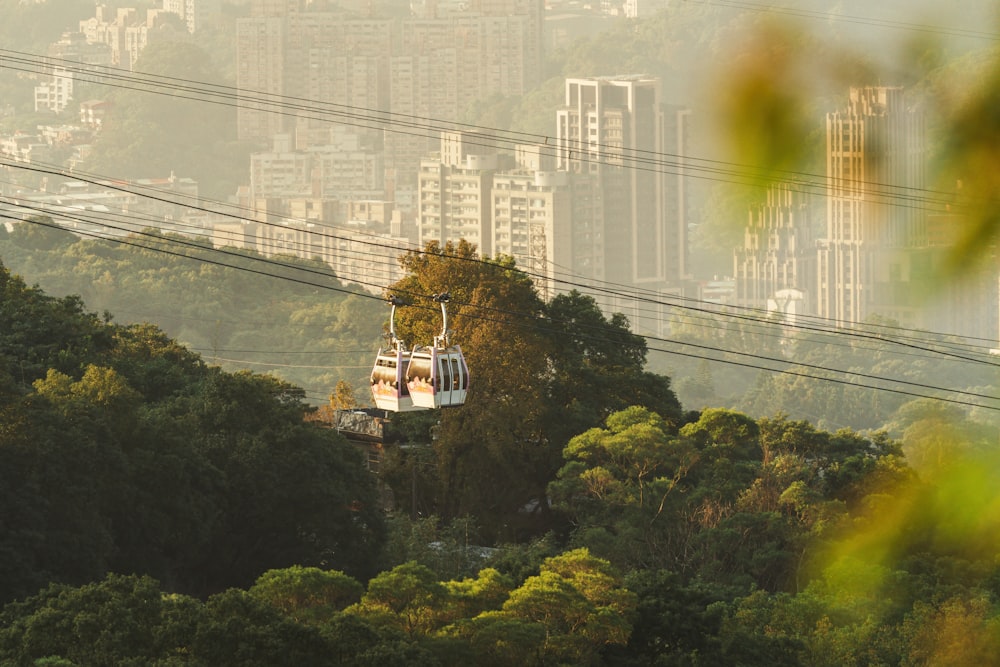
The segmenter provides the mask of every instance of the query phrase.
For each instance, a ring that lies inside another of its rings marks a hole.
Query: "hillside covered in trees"
[[[17,224],[9,234],[0,227],[0,256],[8,267],[54,296],[78,295],[94,312],[107,313],[122,324],[153,322],[168,335],[226,370],[250,369],[271,374],[304,389],[311,404],[323,403],[339,379],[359,388],[367,383],[372,357],[379,342],[384,311],[377,298],[341,284],[326,265],[285,256],[270,262],[255,252],[232,249],[220,254],[209,242],[149,230],[124,242],[81,238],[53,226],[50,219],[40,218],[36,224]]]
[[[226,269],[208,244],[152,233],[133,245],[81,239],[41,225],[24,223],[0,241],[0,437],[0,663],[16,665],[866,665],[991,665],[1000,654],[996,418],[879,391],[820,384],[807,376],[830,366],[995,395],[995,365],[968,367],[958,376],[945,364],[870,340],[836,344],[803,333],[781,341],[735,317],[707,330],[688,318],[673,327],[676,341],[715,345],[732,362],[737,351],[796,356],[802,375],[743,370],[727,374],[691,360],[649,363],[651,350],[621,316],[602,314],[591,299],[573,292],[545,301],[509,258],[480,259],[469,245],[432,246],[402,259],[409,275],[392,289],[410,301],[397,322],[404,340],[425,340],[438,329],[438,314],[424,298],[445,288],[453,294],[452,324],[475,376],[466,408],[398,417],[378,476],[313,410],[341,379],[362,391],[386,310],[375,298],[347,290],[319,264],[286,260],[265,267],[252,252],[228,257]],[[934,104],[936,183],[963,182],[976,211],[959,251],[992,247],[996,237],[997,54],[951,52],[933,39],[908,41],[889,69],[849,43],[857,23],[828,16],[834,40],[745,11],[733,17],[717,3],[682,2],[642,24],[622,20],[608,33],[551,56],[550,81],[524,98],[486,101],[469,115],[479,125],[549,134],[566,76],[646,72],[663,77],[669,102],[721,112],[696,130],[694,154],[712,157],[706,137],[733,144],[721,156],[774,173],[791,165],[810,174],[819,170],[802,151],[823,138],[818,122],[846,87],[879,80],[925,89]],[[696,254],[727,258],[748,202],[715,188],[693,234]],[[51,42],[59,33],[34,36],[49,11],[64,17],[92,11],[78,2],[11,3],[3,32],[18,49]],[[102,164],[122,164],[127,150],[171,156],[169,133],[142,131],[118,134]],[[186,117],[124,93],[118,98],[119,128],[133,117],[170,129]],[[204,51],[163,46],[147,54],[165,72],[188,67]],[[194,153],[183,162],[226,177],[206,189],[227,194],[239,171]],[[239,154],[228,133],[186,132],[194,146],[223,145]],[[0,81],[10,101],[30,106],[28,91],[9,70]],[[706,82],[710,100],[691,99],[690,82]],[[964,2],[944,10],[963,14],[983,3]]]
[[[266,373],[303,389],[307,404],[323,405],[341,380],[353,388],[358,406],[368,406],[366,384],[389,310],[380,298],[340,282],[325,265],[289,257],[267,259],[252,251],[230,249],[224,254],[202,241],[151,231],[124,242],[81,238],[44,224],[17,224],[9,234],[0,227],[0,255],[8,268],[54,296],[78,295],[88,307],[122,324],[152,323],[207,362],[232,372],[245,369]],[[610,346],[626,342],[632,371],[650,371],[651,383],[669,375],[672,388],[685,409],[732,408],[757,418],[783,413],[826,429],[887,430],[898,438],[913,422],[915,394],[931,386],[949,386],[970,396],[994,394],[998,375],[984,342],[971,349],[968,341],[922,331],[915,341],[891,322],[872,322],[859,335],[826,332],[810,324],[792,328],[754,313],[709,311],[704,304],[679,304],[665,315],[672,324],[669,340],[651,338],[641,347],[620,318]],[[560,298],[547,306],[533,301],[508,304],[540,317],[548,306],[552,334],[544,345],[569,349],[596,343],[587,328],[605,319],[577,296]],[[976,409],[952,415],[972,428],[990,432],[1000,426],[996,411]],[[460,281],[440,271],[416,292],[427,295]],[[430,340],[440,325],[433,311],[417,309],[426,317],[416,334]],[[563,389],[593,377],[571,371],[562,375]],[[840,369],[846,382],[822,381],[823,369]],[[881,391],[869,377],[894,378],[887,386],[903,392]],[[789,369],[788,360],[797,361],[788,375],[761,368]],[[411,316],[400,313],[403,328]],[[577,423],[561,437],[573,436]],[[537,360],[549,352],[535,350]],[[634,364],[640,351],[643,364]]]
[[[149,324],[120,325],[90,313],[78,297],[51,297],[4,269],[0,273],[0,600],[0,663],[21,665],[170,664],[458,665],[983,664],[998,650],[996,458],[985,433],[953,430],[946,410],[914,417],[905,442],[846,430],[830,433],[780,415],[757,419],[726,409],[682,412],[666,378],[645,371],[646,346],[621,317],[604,318],[591,299],[572,293],[545,302],[509,259],[482,260],[466,245],[428,247],[403,258],[409,276],[392,288],[412,301],[396,322],[402,337],[419,340],[440,326],[439,313],[420,304],[448,275],[454,328],[476,377],[467,407],[395,419],[399,434],[377,479],[339,435],[312,418],[301,389],[269,376],[221,371]],[[383,512],[377,485],[397,498],[397,510]]]
[[[86,312],[79,298],[51,298],[3,269],[0,273],[0,365],[2,511],[0,597],[5,601],[31,594],[52,581],[80,584],[101,578],[107,571],[140,572],[154,576],[176,591],[202,595],[253,582],[263,569],[277,564],[333,565],[360,576],[368,575],[384,535],[384,522],[376,500],[374,483],[361,468],[359,455],[334,432],[304,422],[303,390],[268,376],[225,372],[209,365],[150,325],[114,325]]]

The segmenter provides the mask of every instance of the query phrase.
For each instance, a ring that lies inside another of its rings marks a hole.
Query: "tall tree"
[[[442,246],[430,243],[423,252],[411,252],[401,260],[409,275],[390,288],[394,294],[417,300],[433,293],[450,290],[449,321],[468,361],[472,382],[465,408],[444,411],[436,435],[437,473],[440,485],[435,511],[446,519],[472,514],[478,519],[487,537],[519,539],[550,525],[547,485],[561,465],[561,451],[571,437],[599,423],[610,413],[634,404],[648,405],[676,424],[681,412],[668,378],[644,372],[646,346],[643,339],[629,332],[627,320],[619,314],[606,318],[592,298],[573,292],[542,303],[529,276],[518,270],[511,258],[481,259],[467,242]],[[441,327],[440,314],[432,307],[419,305],[397,310],[397,331],[408,344],[429,342]]]
[[[545,332],[550,339],[551,369],[547,382],[546,407],[546,438],[562,447],[574,436],[602,423],[610,414],[640,404],[677,426],[681,417],[680,405],[670,387],[670,378],[645,371],[647,346],[644,339],[630,331],[627,319],[620,312],[607,317],[601,312],[595,300],[574,290],[566,294],[555,296],[545,307]]]
[[[574,541],[628,568],[669,564],[678,566],[686,546],[686,534],[683,510],[691,490],[690,472],[698,461],[699,453],[688,440],[680,439],[663,418],[647,409],[636,406],[608,416],[606,428],[593,428],[570,440],[563,453],[566,463],[550,489],[557,506],[569,516],[576,528]]]
[[[538,623],[546,628],[543,663],[584,665],[599,664],[602,648],[627,643],[632,631],[632,619],[636,604],[635,595],[623,587],[622,579],[608,561],[593,556],[585,549],[577,549],[549,559],[543,564],[539,574],[526,580],[522,586],[512,592],[503,606],[503,611],[514,618]]]
[[[442,411],[435,447],[439,485],[437,496],[437,511],[446,518],[475,515],[486,530],[498,535],[525,504],[543,497],[553,455],[545,440],[542,421],[545,397],[544,379],[549,355],[548,342],[536,329],[544,307],[529,277],[515,267],[512,258],[480,259],[471,245],[463,241],[458,244],[430,244],[422,251],[403,256],[402,263],[409,275],[391,287],[392,292],[418,302],[413,306],[397,310],[397,332],[409,344],[429,344],[442,328],[439,308],[419,302],[423,296],[450,291],[449,325],[454,331],[452,342],[460,344],[470,369],[471,381],[466,407]]]

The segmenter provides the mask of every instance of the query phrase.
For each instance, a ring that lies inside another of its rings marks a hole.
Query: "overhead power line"
[[[51,69],[50,61],[56,61],[66,68],[77,67],[80,72],[89,72],[99,82],[111,72],[117,77],[146,83],[153,86],[144,92],[167,94],[171,86],[183,84],[182,89],[186,91],[210,91],[236,101],[243,99],[254,99],[254,95],[264,95],[272,111],[277,113],[282,109],[324,110],[332,108],[338,110],[340,118],[323,118],[332,122],[341,122],[347,117],[378,123],[376,129],[394,132],[393,124],[409,124],[413,127],[430,128],[436,131],[459,128],[473,136],[485,137],[491,145],[505,141],[513,145],[515,139],[541,141],[542,145],[555,147],[556,138],[544,135],[508,132],[494,128],[487,128],[427,118],[394,114],[374,110],[260,93],[173,77],[136,73],[113,68],[99,68],[103,75],[95,74],[95,67],[77,62],[45,58],[21,52],[0,50],[0,66],[11,66],[7,60],[22,64],[27,63],[42,70]],[[662,156],[671,159],[660,164],[678,166],[686,177],[693,176],[690,170],[698,164],[717,165],[729,165],[739,169],[727,172],[717,169],[718,173],[753,174],[753,169],[731,163],[645,151],[633,151],[639,155]],[[952,203],[950,194],[921,190],[935,196],[922,199],[909,196],[896,196],[901,206],[904,201],[932,206],[936,211],[939,206]],[[800,186],[821,187],[824,192],[826,187],[821,176],[799,172],[785,172],[790,177],[798,180]],[[599,147],[595,160],[599,161],[606,156]],[[876,194],[882,185],[869,182]],[[601,290],[592,284],[587,288]],[[212,101],[206,98],[195,98],[204,101]]]
[[[846,379],[796,371],[799,367],[850,376],[863,377],[869,380],[908,386],[942,392],[949,395],[963,395],[991,400],[1000,400],[991,396],[902,380],[825,367],[817,365],[809,366],[786,360],[699,344],[681,343],[696,348],[774,363],[786,364],[786,368],[776,368],[769,366],[659,348],[649,348],[658,351],[698,359],[703,359],[738,366],[793,376],[893,393],[918,398],[925,398],[960,405],[1000,411],[1000,406],[992,406],[960,399],[885,386],[871,385]],[[111,242],[137,246],[145,249],[194,260],[292,281],[302,284],[341,292],[346,291],[331,286],[302,280],[279,274],[271,274],[243,266],[229,265],[199,256],[172,251],[162,247],[152,246],[131,242],[126,239],[102,239]],[[546,323],[536,314],[505,311],[515,319],[498,320],[495,316],[479,315],[462,312],[461,317],[490,321],[502,324],[551,331],[552,324]],[[55,228],[60,228],[57,224],[35,219],[29,223]],[[580,338],[596,340],[601,339],[579,333]],[[201,247],[208,252],[222,252],[217,249]],[[476,308],[475,304],[463,304],[468,307]],[[178,240],[167,238],[168,243]],[[479,309],[500,312],[495,309]]]
[[[31,73],[58,76],[57,67],[78,79],[111,87],[199,102],[334,123],[352,127],[414,136],[435,140],[444,132],[461,131],[468,145],[511,149],[520,144],[539,145],[548,156],[562,156],[585,163],[613,165],[624,168],[762,188],[770,187],[775,177],[792,182],[807,192],[825,194],[828,188],[826,176],[793,170],[770,171],[765,175],[755,166],[678,154],[578,142],[547,135],[514,131],[309,99],[256,91],[168,76],[136,72],[105,66],[95,66],[74,61],[0,49],[0,67]],[[848,182],[864,187],[873,201],[893,206],[937,211],[946,206],[959,207],[953,193],[856,179]]]
[[[655,167],[662,168],[672,167],[677,168],[682,168],[685,175],[689,175],[688,170],[697,158],[683,158],[687,161],[683,163],[662,161],[661,158],[657,158],[659,162],[654,161],[651,157],[641,159],[638,157],[628,158],[620,153],[603,151],[605,150],[600,149],[595,152],[591,150],[589,153],[594,159],[599,160],[613,158],[620,161],[628,159],[632,160],[630,168],[648,168],[643,166],[645,164],[651,168]],[[390,131],[397,131],[392,129],[388,129],[389,125],[394,125],[398,128],[408,128],[412,130],[428,130],[441,131],[441,127],[413,122],[403,123],[397,119],[384,120],[383,124],[374,128]],[[347,107],[353,111],[347,112],[342,111],[343,118],[360,122],[377,122],[379,118],[375,118],[378,114],[387,115],[380,112],[369,110],[359,110],[368,115],[358,115],[358,110],[355,108]],[[706,173],[713,173],[717,176],[723,176],[727,175],[732,176],[738,175],[747,176],[754,176],[751,172],[728,171],[713,166],[714,172],[710,171],[707,167],[701,166],[696,168]],[[498,135],[492,135],[488,132],[501,132],[490,128],[479,128],[479,130],[485,130],[482,137],[484,141],[490,141],[495,144],[498,140]],[[927,204],[939,204],[942,202],[924,198],[926,199],[912,198],[912,202]],[[294,105],[290,101],[285,101],[282,108],[289,110],[295,110]],[[574,151],[578,149],[582,150],[582,147],[568,147],[564,146],[552,150],[567,150]],[[664,156],[668,154],[656,154],[640,151],[634,151],[635,155],[647,154],[651,156],[657,155]],[[550,138],[554,143],[555,139],[548,137],[543,137],[543,145],[548,145]],[[896,198],[901,202],[909,197],[900,195]],[[780,360],[770,359],[770,361],[779,361],[782,363],[790,363],[784,360]],[[726,169],[732,169],[738,166],[730,164]],[[700,161],[707,164],[713,163],[715,161]],[[769,368],[764,368],[764,370],[774,371],[777,369]],[[800,173],[799,175],[813,177],[813,175],[804,174]],[[202,95],[205,91],[200,89],[197,92]],[[199,100],[202,101],[214,101],[207,98]],[[502,141],[512,141],[512,139],[499,139]],[[256,100],[254,102],[263,103],[263,100]],[[946,194],[944,193],[931,193],[936,195]],[[179,91],[183,89],[179,87],[174,90]],[[147,90],[144,92],[158,92],[151,90]],[[6,65],[6,58],[1,61]],[[315,104],[319,104],[318,102],[306,101]],[[880,341],[885,341],[885,338],[879,338]],[[879,378],[888,381],[893,381],[885,378]],[[585,287],[589,289],[593,287],[589,285]],[[185,92],[195,92],[192,89]],[[537,138],[543,135],[533,135]],[[879,184],[869,184],[877,187]],[[936,353],[941,354],[942,352],[935,350]],[[454,128],[454,123],[449,126]],[[920,191],[930,193],[932,191]],[[266,272],[258,272],[266,275]],[[288,100],[292,100],[295,98],[288,98]],[[649,338],[652,340],[658,340],[654,338]],[[666,352],[670,352],[667,350],[660,350]],[[717,164],[727,164],[725,163],[714,163]],[[680,156],[670,156],[675,158]],[[663,306],[663,301],[659,303]],[[826,369],[830,371],[836,369]],[[180,256],[186,256],[181,253]],[[892,343],[897,341],[888,341]],[[835,371],[839,373],[844,371]],[[933,389],[942,389],[936,387]],[[198,83],[196,82],[187,82],[190,83]],[[200,85],[208,85],[206,84],[197,84]],[[188,98],[191,99],[199,99],[197,98]],[[276,277],[284,277],[282,276],[273,276]],[[716,358],[712,360],[718,361]],[[247,96],[243,95],[244,99]],[[326,120],[331,120],[327,117]]]
[[[605,286],[589,283],[583,284],[557,277],[553,278],[521,270],[534,279],[552,281],[564,289],[580,289],[616,297],[622,297],[653,306],[667,306],[681,309],[689,313],[699,313],[711,319],[721,315],[719,308],[697,300],[678,296],[668,300],[663,294],[643,292],[619,285]],[[795,323],[780,323],[783,328],[871,339],[973,362],[1000,365],[985,355],[977,358],[944,349],[928,347],[927,341],[921,342],[913,337],[887,336],[882,333],[868,333],[857,327],[850,329],[818,327],[809,323],[820,318],[801,318]],[[165,203],[177,203],[168,193],[150,187],[132,188],[115,181],[93,175],[70,174],[56,167],[43,167],[8,161],[6,166],[29,171],[72,178],[118,191]],[[758,323],[774,328],[778,323],[768,319],[768,314],[757,309],[729,307],[737,312],[724,313],[728,317]],[[127,227],[108,225],[106,219],[98,213],[74,212],[71,218],[83,222],[87,221],[96,222],[103,220],[106,226],[124,233],[137,233],[147,235],[141,224]],[[208,208],[189,201],[184,204],[193,209],[239,219],[243,219],[229,207]],[[380,241],[358,242],[383,249],[388,248],[400,253],[416,251],[416,247],[389,245]],[[378,289],[387,283],[371,283],[371,276],[338,276],[348,281]],[[313,234],[338,240],[345,240],[342,236],[328,232],[317,230]],[[45,215],[44,207],[24,204],[19,207]],[[281,227],[280,223],[257,220],[258,224]],[[267,257],[267,262],[276,266],[287,266],[279,261]],[[468,258],[456,258],[456,260],[477,262],[483,260]],[[141,220],[153,222],[153,216],[140,216]],[[325,271],[313,271],[322,276],[333,275]],[[261,245],[268,250],[276,250],[265,243]],[[191,242],[192,246],[201,248],[201,244]],[[229,253],[244,258],[242,253]],[[826,321],[828,327],[834,327],[833,323]],[[134,216],[122,213],[126,219]],[[64,218],[67,212],[59,212]],[[6,163],[0,159],[0,166]]]

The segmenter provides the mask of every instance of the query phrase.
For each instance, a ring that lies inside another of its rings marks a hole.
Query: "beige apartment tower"
[[[841,324],[860,322],[873,313],[891,317],[904,325],[918,325],[920,317],[914,289],[921,273],[920,258],[913,250],[927,246],[926,216],[920,207],[906,203],[925,187],[925,131],[923,114],[906,101],[902,87],[852,87],[846,108],[827,115],[826,179],[827,189],[826,238],[819,243],[817,314]]]

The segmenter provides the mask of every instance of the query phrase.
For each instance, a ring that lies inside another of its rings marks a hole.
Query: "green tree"
[[[44,251],[63,251],[77,239],[70,231],[60,228],[50,217],[42,216],[31,216],[21,223],[14,226],[12,231],[6,236],[9,241],[27,250]]]
[[[574,290],[567,294],[555,296],[545,307],[547,333],[551,340],[551,375],[546,380],[546,403],[550,412],[545,418],[547,440],[564,446],[573,436],[601,423],[612,413],[636,404],[646,407],[674,424],[679,423],[681,415],[680,405],[670,387],[670,378],[645,371],[647,346],[644,339],[630,332],[627,319],[619,313],[607,318],[601,312],[595,300]]]
[[[33,593],[51,581],[79,584],[96,579],[107,571],[114,549],[113,528],[108,519],[109,511],[116,503],[116,484],[124,475],[124,457],[114,441],[105,442],[107,432],[99,421],[87,419],[78,422],[73,415],[65,415],[43,397],[30,396],[3,406],[4,425],[0,430],[0,526],[0,556],[4,565],[0,570],[0,599],[5,601]]]
[[[474,577],[470,577],[460,580],[453,580],[445,583],[448,593],[447,615],[455,619],[464,619],[473,618],[490,611],[498,610],[507,598],[514,585],[510,579],[493,568],[484,568]]]
[[[199,625],[191,641],[193,656],[203,664],[222,666],[289,664],[334,665],[331,655],[331,648],[318,628],[298,623],[284,616],[269,604],[242,590],[232,589],[210,597],[205,604],[205,618]]]
[[[996,614],[995,604],[984,596],[967,599],[957,596],[943,601],[939,606],[919,602],[903,624],[903,630],[908,640],[908,652],[901,664],[910,665],[926,664],[949,665],[988,664],[993,661],[1000,650],[1000,619]]]
[[[742,413],[720,409],[709,409],[702,412],[697,422],[687,424],[681,428],[680,435],[693,443],[700,455],[699,477],[705,500],[718,507],[734,502],[741,491],[748,486],[757,474],[762,461],[762,452],[759,442],[759,429],[755,421]]]
[[[680,525],[676,521],[688,484],[687,477],[699,454],[687,441],[678,439],[669,426],[660,416],[644,408],[633,407],[607,417],[607,429],[594,428],[572,439],[563,451],[567,462],[550,488],[557,507],[567,512],[577,528],[575,538],[601,555],[629,567],[671,560],[669,554],[683,537],[675,531]]]
[[[448,323],[454,323],[454,340],[460,342],[474,378],[465,409],[444,411],[434,445],[441,490],[434,510],[446,520],[457,516],[474,515],[488,538],[520,539],[550,525],[547,485],[560,466],[560,452],[572,436],[600,423],[608,414],[634,404],[646,405],[674,421],[680,421],[680,409],[668,378],[644,372],[646,345],[642,338],[631,333],[623,315],[604,316],[593,299],[575,292],[555,297],[548,305],[541,302],[529,277],[517,270],[511,258],[478,261],[473,248],[464,243],[442,247],[430,244],[423,253],[411,253],[402,259],[409,276],[393,286],[391,292],[404,295],[428,295],[449,286],[452,299]],[[405,341],[429,340],[441,325],[433,309],[410,307],[397,312],[397,330]],[[489,405],[489,410],[473,409]]]
[[[733,597],[732,590],[712,582],[700,581],[685,582],[680,575],[666,570],[644,569],[631,572],[625,578],[625,586],[636,594],[637,602],[633,631],[627,647],[615,647],[609,655],[609,663],[622,664],[675,666],[705,664],[725,664],[719,636],[725,611],[724,603]]]
[[[422,634],[427,634],[445,624],[440,613],[448,594],[446,587],[439,582],[436,576],[428,567],[412,562],[397,566],[388,572],[382,572],[369,581],[367,590],[357,605],[348,610],[381,624],[400,631],[411,637]]]
[[[293,566],[280,570],[270,570],[261,575],[249,590],[249,594],[272,605],[286,615],[301,623],[319,623],[327,621],[344,608],[359,601],[364,589],[356,580],[338,571],[326,571],[312,567]]]
[[[544,392],[541,381],[548,357],[547,342],[537,334],[533,322],[542,313],[542,304],[529,277],[517,270],[511,258],[480,261],[473,247],[464,241],[456,245],[429,244],[422,253],[412,252],[401,259],[408,276],[391,287],[390,292],[416,299],[449,290],[449,325],[454,331],[451,342],[460,344],[473,377],[466,407],[442,411],[435,447],[439,488],[434,512],[446,520],[467,515],[475,516],[490,536],[517,530],[511,523],[525,505],[543,500],[549,472],[554,469],[552,447],[544,440],[542,420]],[[440,311],[420,304],[397,310],[397,332],[408,343],[429,344],[442,328]],[[489,410],[476,409],[489,404]]]
[[[210,373],[191,400],[201,433],[198,451],[224,475],[224,491],[218,525],[198,570],[207,587],[250,585],[262,572],[276,567],[333,565],[353,575],[370,574],[383,537],[384,525],[373,481],[359,455],[337,432],[303,420],[307,407],[301,402],[302,390],[265,375]]]
[[[274,379],[250,374],[230,375],[209,367],[150,325],[120,327],[84,314],[79,299],[52,299],[4,271],[0,272],[0,318],[4,347],[0,359],[0,514],[0,600],[24,597],[51,581],[78,584],[94,580],[110,570],[153,574],[172,589],[205,595],[232,585],[248,586],[265,570],[292,565],[338,567],[363,575],[373,573],[385,530],[373,480],[354,450],[333,430],[303,421],[309,411],[301,390]]]
[[[109,575],[101,581],[76,588],[53,585],[25,601],[8,605],[0,616],[0,658],[5,664],[32,665],[43,659],[59,657],[76,665],[121,665],[170,664],[171,659],[182,660],[191,653],[193,636],[204,620],[201,604],[196,600],[182,596],[164,595],[156,581],[148,577]]]
[[[528,578],[522,586],[512,592],[502,611],[511,617],[543,625],[547,633],[543,650],[547,660],[558,664],[596,665],[605,646],[627,643],[632,630],[631,622],[636,603],[635,595],[623,587],[621,578],[607,561],[591,556],[586,549],[577,549],[546,560],[539,574]]]
[[[179,374],[182,355],[193,363],[201,350],[205,361],[229,370],[261,368],[316,395],[326,395],[343,379],[355,387],[367,386],[374,348],[362,349],[358,341],[376,342],[384,311],[371,295],[330,291],[199,261],[217,259],[217,251],[187,238],[180,252],[191,259],[166,255],[151,248],[178,250],[173,237],[154,234],[131,239],[141,247],[106,241],[78,240],[63,250],[29,251],[11,242],[0,241],[0,253],[11,270],[31,277],[50,295],[80,295],[67,298],[106,310],[105,318],[137,327],[134,336],[162,337],[164,358],[148,363],[137,359],[128,375],[131,385],[151,397],[160,380],[164,396],[176,392],[182,377],[161,377],[169,369]],[[329,273],[329,267],[286,257],[281,274],[295,277],[299,267]],[[257,252],[240,251],[225,263],[252,269],[260,267]],[[27,377],[28,383],[44,375],[49,366],[73,375],[75,368],[52,362]],[[139,382],[135,376],[147,365],[151,374],[149,387]],[[67,356],[80,348],[77,343],[62,352]],[[250,351],[284,349],[279,355]],[[220,352],[227,349],[248,350],[237,355]],[[38,331],[38,341],[54,334]],[[303,363],[303,351],[308,351],[310,363]],[[188,350],[175,343],[182,340]]]
[[[26,388],[53,369],[72,375],[78,372],[83,365],[111,347],[110,329],[84,310],[83,302],[77,297],[56,298],[48,296],[37,287],[29,288],[19,276],[12,275],[6,267],[0,265],[0,364],[4,365],[8,374]]]
[[[504,612],[488,611],[445,628],[444,632],[461,639],[467,643],[478,664],[490,667],[501,667],[514,664],[530,666],[544,664],[544,650],[547,632],[546,627],[540,623],[512,617]]]

